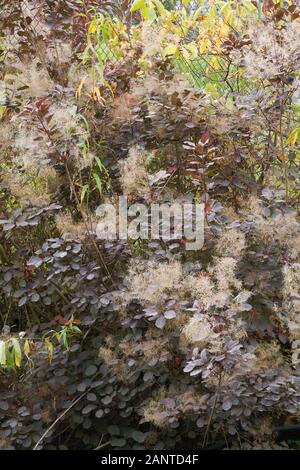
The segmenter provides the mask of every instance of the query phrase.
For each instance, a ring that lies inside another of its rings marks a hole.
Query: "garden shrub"
[[[228,448],[277,448],[274,430],[279,424],[298,422],[300,409],[299,232],[299,11],[295,2],[215,1],[196,10],[190,5],[172,10],[168,2],[141,2],[142,10],[131,2],[63,2],[56,0],[9,2],[1,0],[0,88],[0,208],[0,293],[1,313],[0,360],[0,449],[161,449],[206,448],[223,439]],[[132,202],[147,204],[202,201],[205,208],[205,242],[202,250],[186,251],[186,240],[98,240],[96,208],[105,201],[117,206],[120,195],[127,195]]]

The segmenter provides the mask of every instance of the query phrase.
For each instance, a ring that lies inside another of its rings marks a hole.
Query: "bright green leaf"
[[[2,339],[0,342],[0,365],[6,365],[6,345],[4,341]]]
[[[158,11],[161,15],[165,13],[166,11],[165,7],[163,5],[160,0],[153,0],[153,2],[157,8]]]
[[[135,0],[132,5],[130,11],[133,12],[138,10],[142,8],[145,4],[145,0]]]
[[[83,186],[81,190],[81,196],[80,194],[81,204],[84,200],[86,195],[89,191],[89,185],[87,184]]]
[[[94,173],[93,172],[93,177],[95,181],[97,187],[100,194],[101,196],[102,192],[102,183],[100,178],[98,174]]]

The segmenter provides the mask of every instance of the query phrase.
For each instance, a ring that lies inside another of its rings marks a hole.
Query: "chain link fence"
[[[84,2],[89,5],[93,5],[96,9],[90,15],[84,16],[81,10],[83,3],[72,0],[50,2],[43,0],[17,0],[13,2],[9,0],[0,0],[0,24],[6,45],[8,49],[18,54],[21,61],[28,53],[34,55],[36,47],[40,42],[55,47],[55,41],[69,42],[74,52],[83,52],[86,45],[86,33],[89,22],[95,12],[111,11],[111,1],[100,0]],[[205,57],[187,59],[185,55],[179,52],[179,57],[175,61],[177,69],[186,75],[193,85],[201,87],[205,76],[205,72],[208,66]],[[118,59],[114,53],[104,42],[101,47],[101,61],[108,62],[118,63]],[[196,39],[197,32],[191,28],[188,34],[184,34],[185,39],[183,46]],[[119,2],[114,0],[114,10],[118,4],[126,4],[128,10],[131,1],[125,0]],[[136,19],[130,17],[132,22],[136,23]],[[51,4],[56,5],[55,8],[50,9]]]
[[[55,47],[55,43],[59,42],[68,43],[71,45],[73,52],[82,52],[86,45],[86,29],[92,14],[84,16],[81,9],[82,2],[70,1],[56,1],[56,8],[51,9],[51,2],[47,2],[40,0],[20,0],[12,2],[6,0],[0,1],[0,38],[5,45],[6,50],[16,53],[22,60],[22,55],[31,54],[35,53],[37,45],[42,43]],[[103,45],[102,50],[102,58],[105,60],[116,61],[117,59],[111,50]],[[102,5],[97,11],[102,12],[106,2],[96,2]],[[91,5],[95,3],[91,0]]]

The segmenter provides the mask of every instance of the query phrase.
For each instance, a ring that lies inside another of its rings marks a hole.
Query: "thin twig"
[[[64,411],[51,425],[44,433],[38,441],[34,447],[33,450],[38,450],[38,448],[39,446],[47,435],[63,417],[88,393],[88,390],[81,395]]]

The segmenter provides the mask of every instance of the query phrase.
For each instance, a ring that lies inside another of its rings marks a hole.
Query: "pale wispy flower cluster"
[[[296,261],[300,255],[300,225],[294,216],[289,214],[285,214],[283,215],[279,215],[271,221],[268,221],[261,217],[256,218],[255,223],[256,232],[260,238],[266,242],[277,242],[280,246],[284,246],[288,249],[290,257]]]
[[[124,123],[127,125],[134,121],[135,115],[133,109],[138,106],[139,100],[136,94],[132,93],[125,93],[120,96],[115,97],[113,102],[113,106],[111,111],[111,115],[112,121],[118,123],[116,124]]]
[[[285,291],[290,295],[292,295],[296,293],[299,293],[300,285],[300,263],[295,263],[290,266],[285,266],[284,271]]]
[[[76,104],[67,100],[65,100],[55,104],[53,104],[51,108],[51,112],[53,115],[51,121],[51,125],[55,126],[60,135],[63,139],[67,140],[75,136],[83,139],[88,137],[88,132],[85,127],[83,122],[82,117],[78,112]]]
[[[192,344],[194,346],[201,348],[205,347],[213,338],[215,336],[212,329],[212,326],[208,319],[206,315],[201,314],[197,314],[192,317],[184,327],[181,334],[181,339],[188,344]]]
[[[222,258],[215,258],[213,265],[209,269],[210,274],[215,278],[218,290],[226,293],[231,291],[231,289],[241,289],[242,286],[241,281],[237,279],[236,275],[238,260],[231,257],[224,257]]]
[[[154,261],[150,261],[148,262],[132,262],[126,281],[129,289],[130,298],[136,298],[146,303],[155,304],[164,299],[167,294],[175,289],[179,289],[183,274],[181,264],[177,261],[172,261],[168,263],[158,263]]]
[[[241,291],[242,285],[236,274],[237,270],[238,260],[230,257],[215,257],[212,264],[208,268],[208,272],[201,272],[196,274],[190,275],[185,278],[183,283],[184,289],[187,292],[207,311],[212,307],[222,308],[230,306],[233,310],[239,310],[239,305],[247,300],[243,300],[250,297],[249,296],[245,291]],[[238,296],[235,296],[235,291],[240,291]]]
[[[120,348],[125,357],[125,358],[138,356],[141,361],[141,354],[144,361],[147,363],[158,358],[166,360],[170,358],[170,354],[166,347],[167,340],[157,339],[151,338],[150,332],[148,331],[145,336],[144,340],[140,342],[135,341],[131,342],[124,340],[119,343]]]
[[[126,383],[128,380],[128,359],[130,358],[137,361],[140,365],[143,361],[146,365],[151,361],[162,361],[164,362],[171,358],[167,346],[167,340],[155,339],[147,332],[143,341],[128,341],[128,339],[124,339],[116,344],[110,335],[106,337],[105,344],[100,347],[98,354],[109,368],[113,368],[114,372],[118,373],[120,380]]]
[[[282,289],[282,300],[283,298],[282,306],[275,305],[275,309],[276,315],[287,328],[292,345],[293,352],[292,359],[294,363],[300,363],[300,262],[286,262],[282,269],[283,286]],[[299,258],[299,251],[298,256]]]
[[[197,275],[191,275],[186,277],[185,282],[187,288],[191,293],[195,299],[199,300],[203,306],[207,309],[212,305],[214,296],[216,292],[216,288],[213,282],[209,276],[203,274],[202,272]]]
[[[236,257],[240,256],[244,251],[246,247],[246,243],[245,234],[240,231],[236,229],[230,229],[225,231],[219,239],[216,248],[217,253],[222,256],[232,257]]]
[[[255,219],[263,216],[263,204],[261,200],[255,196],[251,194],[247,200],[245,200],[241,201],[242,205],[241,214],[254,220]]]
[[[143,55],[150,58],[160,53],[162,49],[161,45],[163,37],[163,30],[160,28],[154,28],[150,25],[145,22],[141,30],[140,40],[142,45],[143,51]]]
[[[57,215],[55,220],[56,222],[56,226],[63,238],[68,239],[85,239],[86,237],[87,228],[83,222],[79,222],[75,223],[70,213],[62,213]]]
[[[24,168],[31,167],[33,164],[47,160],[47,154],[50,147],[50,143],[47,136],[38,132],[36,128],[26,123],[19,123],[18,129],[16,132],[14,140],[14,148],[17,152],[18,156],[18,159],[24,167]]]
[[[75,163],[81,168],[90,166],[94,157],[90,153],[83,155],[78,145],[74,145],[73,139],[83,143],[88,138],[89,133],[85,127],[81,116],[77,111],[77,106],[71,102],[65,100],[58,103],[54,102],[51,107],[51,111],[52,117],[50,123],[51,129],[56,131],[53,135],[53,139],[60,142],[69,143],[72,147],[72,153],[76,158]],[[14,117],[14,124],[16,124],[13,146],[17,153],[18,159],[25,168],[37,163],[47,162],[49,150],[53,149],[53,142],[49,140],[48,135],[39,131],[35,125],[29,122],[21,122]]]
[[[284,363],[284,358],[280,349],[280,345],[276,344],[275,342],[271,342],[267,343],[261,342],[256,346],[255,353],[255,360],[252,365],[254,369],[258,370],[277,367]]]
[[[179,74],[175,74],[172,80],[166,82],[160,79],[156,74],[152,73],[148,73],[145,77],[132,81],[132,89],[134,89],[134,94],[141,99],[145,97],[150,97],[154,95],[158,96],[162,96],[165,94],[170,96],[174,93],[183,93],[185,90],[190,89],[190,84],[183,76]],[[150,105],[154,106],[152,103],[148,103]],[[154,110],[157,108],[153,108],[153,112]]]
[[[161,388],[158,392],[156,397],[148,401],[143,407],[141,411],[145,422],[150,422],[160,429],[168,427],[171,419],[187,413],[195,414],[195,410],[198,410],[206,406],[206,402],[208,398],[207,394],[200,395],[194,389],[188,389],[183,393],[171,393],[165,388]]]
[[[50,203],[52,195],[57,189],[59,184],[59,178],[55,170],[48,166],[43,166],[31,165],[23,173],[10,170],[3,171],[1,179],[1,187],[4,189],[9,189],[10,193],[21,203],[22,207],[34,206],[37,207],[42,207]]]
[[[231,133],[236,131],[237,128],[246,130],[251,129],[251,131],[260,133],[263,125],[263,117],[259,110],[260,102],[259,104],[260,95],[258,94],[254,97],[253,95],[237,96],[234,103],[227,101],[223,98],[216,100],[217,105],[213,113],[210,113],[207,118],[216,135],[222,135]],[[264,98],[266,97],[267,91],[264,89]]]
[[[147,168],[151,160],[152,156],[141,147],[135,146],[130,149],[128,157],[124,161],[120,162],[120,169],[121,175],[120,179],[124,195],[128,195],[141,196],[148,200],[151,192],[149,181],[149,176]]]
[[[250,77],[264,80],[279,77],[290,70],[296,70],[299,64],[300,25],[299,21],[295,21],[280,29],[279,29],[270,24],[262,27],[255,25],[250,29],[249,34],[253,42],[251,48],[243,55],[243,63],[246,68],[246,74]]]
[[[71,60],[73,52],[70,43],[66,42],[55,42],[55,44],[47,49],[47,58],[49,62],[53,62],[57,64],[57,65],[60,64],[69,63]]]
[[[286,299],[290,299],[291,301],[295,300],[294,305],[295,312],[300,313],[300,263],[294,263],[289,265],[287,264],[284,266],[283,271],[284,284],[283,293]]]
[[[156,27],[152,24],[145,22],[143,25],[141,32],[140,39],[142,46],[143,52],[143,56],[151,59],[153,57],[162,54],[163,51],[166,45],[171,44],[178,44],[180,40],[180,36],[177,34],[173,34],[161,27]]]
[[[292,264],[286,264],[283,268],[283,288],[282,292],[283,296],[283,304],[284,310],[281,314],[281,308],[278,314],[279,319],[286,325],[289,334],[289,338],[292,343],[292,361],[295,365],[300,363],[300,286],[300,263],[294,263]]]
[[[58,230],[61,234],[64,239],[72,239],[76,238],[81,240],[85,240],[90,234],[94,234],[96,230],[97,224],[97,220],[96,215],[88,211],[84,213],[85,220],[75,221],[74,220],[70,212],[59,213],[56,217],[56,226]]]
[[[28,63],[23,62],[19,61],[13,64],[17,70],[16,79],[16,83],[20,86],[26,86],[28,87],[25,93],[31,98],[38,98],[46,96],[52,91],[55,85],[48,73],[45,69],[41,64],[37,57]]]
[[[12,153],[14,144],[14,131],[13,126],[11,123],[7,122],[1,122],[0,131],[0,161],[4,161],[5,162],[6,157],[10,157]]]

